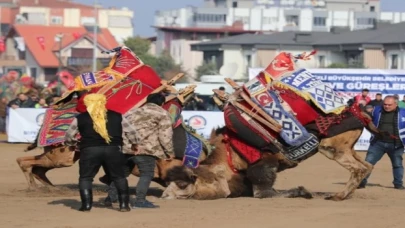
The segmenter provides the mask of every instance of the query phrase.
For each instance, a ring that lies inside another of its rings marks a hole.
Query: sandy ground
[[[331,192],[336,192],[343,188],[345,182],[349,177],[349,172],[320,154],[316,155],[292,170],[288,170],[280,174],[276,184],[277,189],[285,189],[303,185],[311,191],[316,192],[316,197],[312,200],[276,198],[278,199],[263,199],[243,198],[208,201],[176,200],[178,201],[162,200],[158,198],[162,191],[155,183],[150,191],[149,199],[162,207],[158,209],[139,209],[126,213],[121,213],[109,208],[104,208],[101,203],[95,203],[93,210],[89,213],[77,212],[80,205],[77,187],[78,171],[78,163],[69,168],[52,170],[48,174],[49,179],[57,186],[56,190],[42,190],[34,192],[27,191],[26,181],[15,160],[17,157],[38,154],[42,152],[38,149],[27,154],[23,152],[24,144],[14,144],[0,143],[0,176],[0,215],[1,227],[7,228],[12,227],[59,227],[63,228],[78,227],[119,227],[194,228],[200,227],[243,228],[252,227],[293,228],[297,227],[328,228],[342,227],[349,228],[385,228],[404,227],[405,223],[404,215],[405,209],[405,191],[392,189],[392,178],[390,160],[385,156],[375,169],[370,180],[371,185],[365,189],[357,190],[351,199],[341,202],[324,201],[323,196]],[[101,170],[95,181],[97,191],[94,201],[98,201],[106,195],[104,186],[98,181],[98,177],[103,174]],[[131,175],[129,179],[132,195],[134,190],[137,179]],[[366,153],[361,153],[362,158]],[[0,137],[4,141],[4,135]]]

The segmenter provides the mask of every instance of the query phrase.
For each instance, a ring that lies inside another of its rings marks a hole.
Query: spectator
[[[44,98],[40,98],[38,102],[38,103],[35,104],[35,108],[47,108],[48,106],[48,104],[47,104],[45,99]]]
[[[405,108],[405,95],[404,95],[402,100],[400,102],[399,100],[398,107],[401,108]]]
[[[369,90],[365,88],[366,89],[363,89],[361,94],[359,94],[356,96],[354,98],[355,103],[359,104],[361,108],[364,108],[371,100],[371,98],[367,95],[369,94]]]
[[[32,98],[26,97],[28,96],[23,93],[21,93],[17,95],[17,98],[9,102],[8,107],[10,107],[14,109],[19,108],[34,108],[35,104],[31,99]]]
[[[5,123],[7,111],[7,101],[6,97],[2,97],[0,103],[0,133],[5,133],[6,131],[5,127]]]
[[[372,105],[373,107],[378,106],[382,106],[383,104],[382,95],[381,93],[377,93],[374,100],[370,101],[369,105]]]
[[[371,116],[372,116],[372,112],[374,108],[373,106],[369,104],[370,105],[366,105],[365,108],[365,112]]]
[[[393,95],[396,101],[399,102],[399,95],[397,94],[395,94]]]

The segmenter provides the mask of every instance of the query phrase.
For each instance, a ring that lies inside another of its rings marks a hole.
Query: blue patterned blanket
[[[268,90],[256,77],[248,82],[245,86],[246,90],[248,91],[253,101],[282,126],[282,130],[280,134],[281,138],[288,144],[292,146],[298,146],[307,141],[310,137],[310,135],[307,131],[297,119],[290,113],[285,110],[281,104],[275,91]]]
[[[183,165],[184,165],[191,168],[197,168],[199,165],[199,158],[203,149],[203,145],[202,141],[195,136],[191,134],[192,133],[186,131],[186,144],[185,153],[183,159]]]
[[[289,88],[294,90],[299,95],[303,97],[307,100],[310,100],[319,108],[326,114],[330,113],[334,113],[338,114],[344,109],[347,102],[344,97],[343,97],[334,91],[333,86],[320,80],[313,76],[310,72],[305,69],[300,69],[289,76],[283,77],[280,81],[281,86],[286,86]]]

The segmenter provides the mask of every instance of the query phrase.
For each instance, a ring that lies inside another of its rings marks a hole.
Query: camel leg
[[[370,163],[361,158],[355,150],[354,149],[352,150],[353,154],[352,152],[353,157],[367,168],[367,173],[363,176],[365,177],[371,173],[373,169],[374,166]]]
[[[348,170],[351,174],[350,178],[346,184],[344,190],[340,192],[325,198],[331,200],[340,201],[345,199],[354,193],[354,192],[362,180],[372,169],[372,165],[367,163],[368,162],[361,161],[361,159],[354,150],[354,144],[361,135],[361,131],[351,131],[352,134],[345,133],[337,136],[322,140],[319,148],[319,152],[323,154],[328,158],[335,161],[342,166]]]
[[[34,166],[32,169],[32,172],[33,176],[45,186],[50,187],[54,187],[54,186],[47,177],[46,174],[49,170],[53,169],[53,167],[51,168],[42,167],[38,166]]]
[[[30,156],[28,157],[21,157],[16,159],[16,160],[26,179],[28,184],[28,188],[34,190],[32,189],[37,189],[38,186],[37,185],[32,174],[32,162],[35,161],[35,157],[37,156]]]

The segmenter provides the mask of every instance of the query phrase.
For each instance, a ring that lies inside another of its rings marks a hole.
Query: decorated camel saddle
[[[101,93],[106,95],[107,99],[107,107],[111,110],[124,114],[132,108],[141,106],[146,102],[146,98],[148,94],[162,92],[166,94],[166,102],[163,107],[171,114],[174,129],[178,132],[176,139],[185,144],[175,147],[177,154],[184,159],[184,163],[191,167],[197,167],[199,163],[199,159],[202,147],[209,149],[208,143],[191,130],[183,126],[181,115],[182,108],[194,93],[195,85],[191,85],[181,90],[176,90],[172,85],[184,75],[180,73],[168,81],[161,80],[154,70],[145,64],[129,49],[125,47],[120,47],[110,51],[115,53],[108,67],[99,72],[93,73],[91,72],[83,74],[75,78],[74,85],[70,86],[70,90],[63,95],[51,108],[46,111],[43,124],[39,132],[37,143],[39,147],[54,146],[63,143],[66,131],[78,112],[76,108],[78,101],[75,94],[81,91],[88,91],[92,93]],[[101,77],[111,73],[112,77]],[[176,130],[182,128],[183,130]]]
[[[232,95],[225,94],[221,91],[214,90],[216,103],[224,110],[225,124],[228,130],[228,139],[231,145],[245,157],[249,162],[253,163],[260,159],[261,152],[282,153],[289,161],[298,162],[315,153],[321,138],[333,136],[360,125],[364,126],[370,122],[362,114],[357,106],[346,106],[347,100],[336,92],[331,85],[318,79],[305,69],[298,69],[295,62],[300,59],[307,59],[316,52],[294,56],[288,53],[282,52],[275,58],[265,70],[242,86],[238,85],[230,79],[225,80],[236,90]],[[347,118],[353,115],[357,118]],[[331,127],[339,124],[339,127]]]

